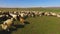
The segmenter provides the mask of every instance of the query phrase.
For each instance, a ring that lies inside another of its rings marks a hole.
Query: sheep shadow
[[[26,24],[31,24],[27,21],[23,22],[26,23],[24,25],[20,24],[13,25],[14,27],[19,28],[24,28]]]
[[[23,22],[26,23],[23,25],[21,24],[13,25],[15,28],[16,31],[18,28],[24,28],[26,24],[27,24],[31,24],[27,21]],[[14,30],[13,28],[12,30]]]
[[[24,28],[24,25],[14,25],[14,27],[12,27],[11,26],[10,31],[1,30],[0,33],[1,34],[11,34],[13,30],[14,31],[15,31],[19,28]]]
[[[31,23],[27,21],[23,22],[26,24],[30,24]]]
[[[5,31],[0,31],[0,34],[11,34],[11,32]]]
[[[24,25],[18,24],[20,25],[13,25],[17,28],[15,29],[20,28],[24,28]]]

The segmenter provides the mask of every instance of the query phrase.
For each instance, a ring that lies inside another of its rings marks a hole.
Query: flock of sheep
[[[24,23],[26,18],[31,17],[42,16],[42,15],[49,16],[53,16],[60,17],[60,14],[59,14],[52,12],[41,12],[31,11],[33,12],[29,11],[22,11],[18,12],[16,11],[12,12],[8,11],[9,12],[4,12],[0,11],[0,21],[4,21],[0,23],[0,25],[4,31],[5,30],[10,31],[9,28],[14,25],[14,21],[16,20],[21,21],[19,22],[23,25],[26,23]]]

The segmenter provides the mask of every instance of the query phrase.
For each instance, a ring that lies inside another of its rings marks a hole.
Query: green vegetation
[[[60,8],[0,8],[0,11],[42,11],[53,12],[60,12]]]
[[[27,21],[31,22],[29,23],[31,24],[27,24],[23,27],[25,28],[19,28],[15,31],[12,31],[11,34],[60,34],[60,18],[51,16],[40,16],[42,17],[38,17],[32,18],[34,17],[27,18]],[[60,12],[60,8],[0,8],[0,11],[41,11],[54,12]],[[18,22],[17,20],[16,24]]]
[[[33,18],[33,17],[27,19],[28,22],[29,20],[30,24],[25,25],[25,27],[23,28],[19,28],[15,31],[14,31],[10,34],[60,34],[60,18],[49,16],[40,16],[42,17],[37,17]]]

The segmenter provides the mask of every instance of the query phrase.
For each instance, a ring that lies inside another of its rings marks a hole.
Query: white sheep
[[[7,19],[7,20],[2,23],[4,24],[1,24],[3,30],[8,30],[9,32],[9,29],[13,22],[13,18],[9,19]]]
[[[50,15],[49,12],[45,12],[44,15],[49,16]]]
[[[20,13],[21,17],[24,17],[24,13]]]
[[[56,16],[58,14],[51,12],[49,13],[53,16]]]
[[[57,13],[57,17],[60,17],[59,13],[58,15]]]
[[[5,20],[3,24],[7,24],[9,27],[13,22],[13,18],[9,19],[6,20],[6,22]]]
[[[3,30],[8,30],[9,32],[8,26],[5,24],[1,24],[0,26],[1,26]]]
[[[17,15],[10,13],[11,16],[16,20],[17,20]]]

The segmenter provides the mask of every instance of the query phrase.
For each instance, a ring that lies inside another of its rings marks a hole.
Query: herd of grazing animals
[[[9,12],[4,12],[0,11],[0,21],[4,21],[1,23],[0,22],[0,26],[1,26],[3,30],[5,30],[9,31],[9,28],[14,25],[14,22],[12,22],[16,20],[21,21],[19,22],[23,24],[22,25],[26,24],[24,23],[26,18],[30,17],[43,16],[43,15],[46,16],[53,16],[60,17],[60,14],[59,14],[52,12],[44,12],[32,11],[33,12],[29,11],[24,11],[16,12],[18,11],[13,12],[7,11]]]

